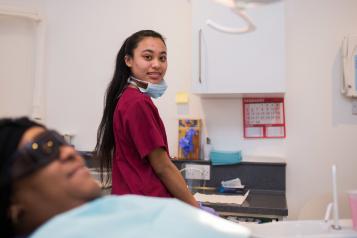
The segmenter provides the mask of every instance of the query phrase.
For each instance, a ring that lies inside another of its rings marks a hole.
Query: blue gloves
[[[213,215],[218,216],[219,216],[217,212],[212,208],[211,207],[203,206],[201,202],[199,202],[200,208],[200,209],[205,211]]]
[[[183,151],[184,155],[184,157],[188,157],[188,154],[194,150],[193,139],[193,138],[196,133],[196,131],[192,128],[190,128],[186,133],[184,137],[179,140],[179,144]]]

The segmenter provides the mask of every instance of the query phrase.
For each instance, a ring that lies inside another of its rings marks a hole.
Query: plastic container
[[[212,165],[227,165],[240,163],[242,159],[241,152],[242,151],[224,151],[212,150],[210,154],[210,157]]]
[[[204,146],[204,155],[203,160],[210,160],[210,153],[212,150],[213,149],[210,138],[208,137],[206,137],[206,140]]]
[[[349,202],[351,213],[351,217],[354,231],[355,230],[357,230],[357,190],[353,190],[348,192],[349,198]]]

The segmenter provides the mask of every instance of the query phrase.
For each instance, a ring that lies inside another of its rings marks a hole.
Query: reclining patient
[[[82,157],[70,146],[63,139],[59,134],[26,118],[17,118],[15,119],[0,119],[0,184],[1,188],[0,215],[0,237],[59,237],[63,238],[94,237],[148,238],[169,237],[195,237],[214,238],[237,237],[249,237],[249,231],[244,227],[217,217],[172,198],[156,198],[133,195],[113,196],[101,196],[101,190],[95,179],[91,177]]]

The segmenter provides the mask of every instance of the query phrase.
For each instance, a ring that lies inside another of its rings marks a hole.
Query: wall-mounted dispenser
[[[342,51],[343,69],[342,86],[341,91],[344,95],[348,97],[357,98],[357,75],[356,70],[357,72],[357,36],[346,36],[348,37],[344,37],[342,45]]]

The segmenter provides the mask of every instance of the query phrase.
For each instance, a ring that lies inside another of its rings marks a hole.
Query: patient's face
[[[85,165],[83,158],[79,156],[71,146],[67,145],[61,145],[59,152],[59,159],[53,161],[29,175],[15,182],[12,200],[14,204],[20,204],[25,213],[34,219],[34,216],[38,217],[40,224],[54,215],[68,210],[100,196],[101,191],[99,186],[95,179],[93,179]],[[26,131],[22,138],[19,147],[20,148],[36,139],[40,135],[44,133],[45,129],[38,127],[33,127]]]

